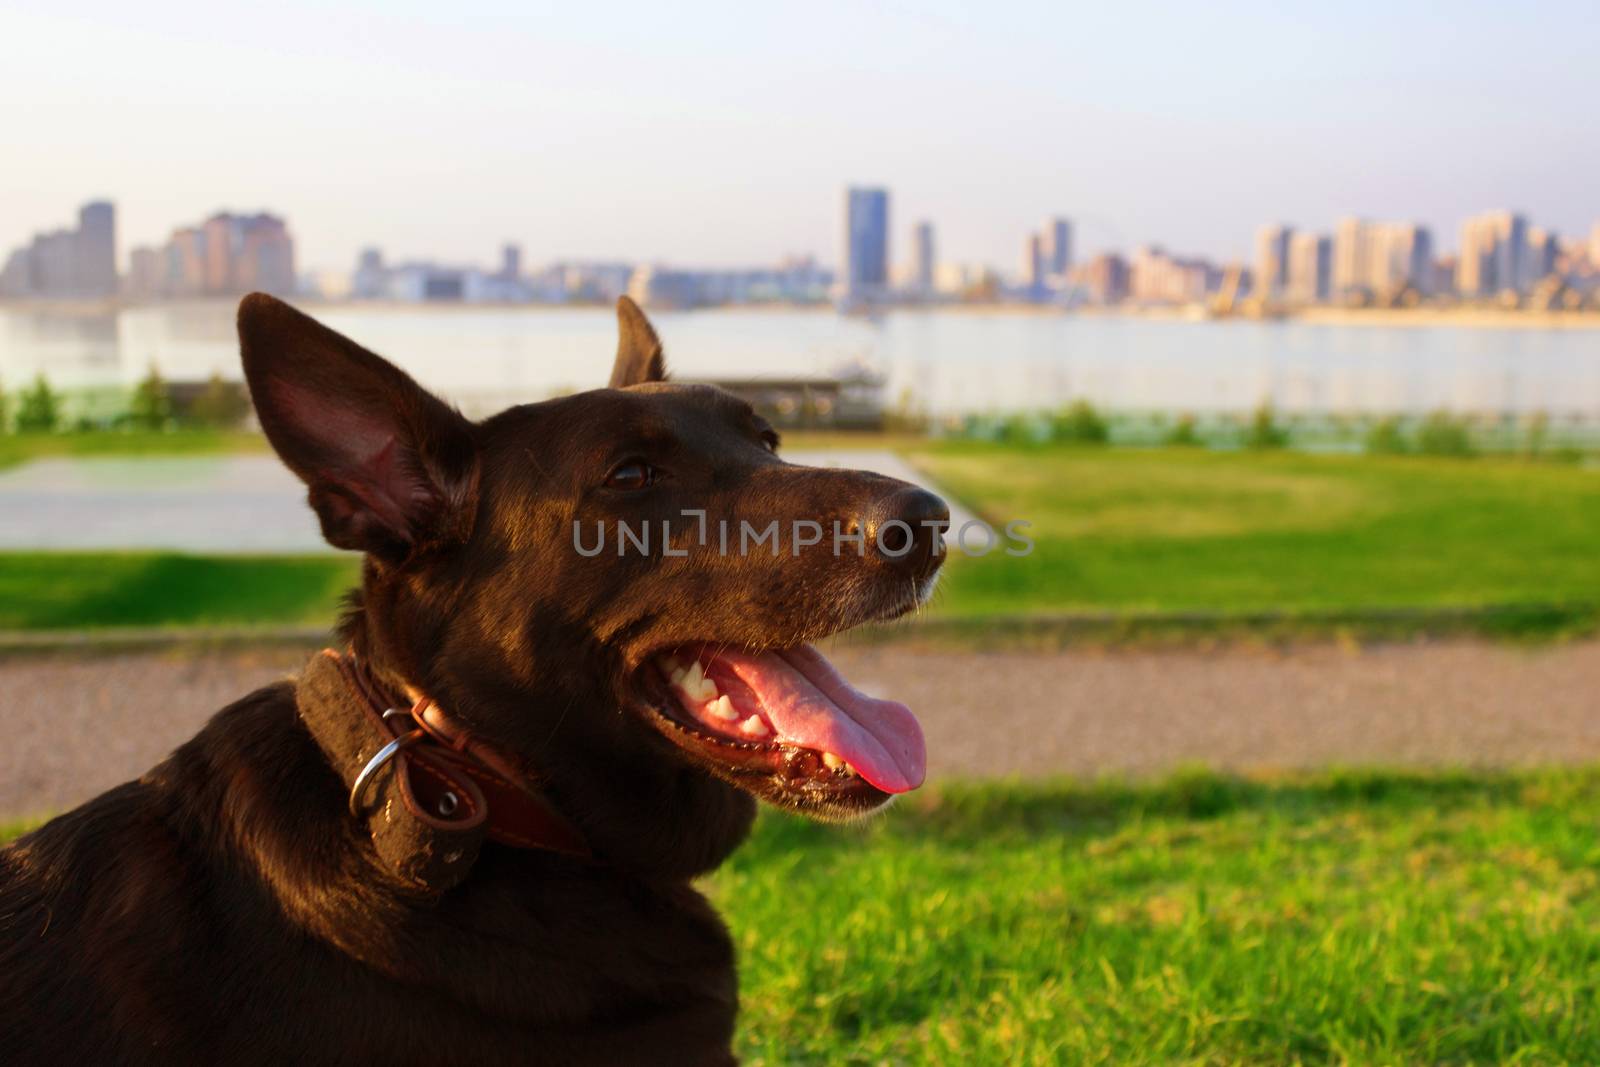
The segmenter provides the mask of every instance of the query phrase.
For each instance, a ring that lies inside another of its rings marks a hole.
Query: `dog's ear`
[[[662,345],[647,317],[633,300],[624,295],[617,300],[617,311],[619,326],[619,342],[617,355],[609,384],[613,388],[621,388],[646,382],[665,380],[667,376]]]
[[[262,429],[281,458],[309,486],[308,500],[319,518],[325,538],[336,547],[365,551],[396,565],[426,546],[465,540],[470,533],[476,504],[479,462],[471,424],[455,410],[420,387],[400,369],[275,298],[257,292],[243,299],[237,317],[244,370]]]

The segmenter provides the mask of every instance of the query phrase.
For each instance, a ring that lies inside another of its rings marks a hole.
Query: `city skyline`
[[[230,204],[270,203],[303,230],[302,262],[313,268],[343,267],[377,235],[398,255],[466,260],[509,238],[538,260],[620,258],[728,266],[803,251],[837,260],[813,235],[834,233],[833,203],[811,191],[857,177],[896,189],[908,211],[939,220],[945,260],[1014,265],[1021,234],[1056,209],[1074,217],[1079,255],[1158,242],[1221,261],[1251,259],[1251,235],[1264,217],[1331,222],[1346,213],[1415,220],[1444,235],[1470,214],[1509,204],[1565,234],[1586,229],[1600,145],[1585,135],[1600,80],[1581,26],[1583,5],[1554,3],[1511,17],[1467,5],[1444,20],[1423,5],[1356,3],[1325,11],[1239,3],[1218,11],[1171,3],[1136,12],[1007,5],[977,13],[949,4],[909,9],[820,3],[804,15],[736,9],[510,10],[470,2],[443,12],[400,3],[379,20],[347,5],[228,14],[166,3],[134,11],[103,4],[0,14],[0,34],[30,42],[0,70],[0,92],[31,104],[7,116],[8,149],[25,164],[0,171],[0,247],[26,241],[32,219],[60,216],[81,199],[105,192],[121,201],[126,246],[164,241],[173,220]]]
[[[1004,273],[989,265],[939,261],[938,221],[922,218],[908,225],[898,259],[893,190],[880,186],[846,186],[840,206],[840,257],[837,271],[810,254],[716,269],[631,259],[550,261],[525,268],[524,249],[514,241],[500,244],[497,267],[387,257],[380,245],[365,246],[352,270],[296,272],[296,244],[284,217],[267,212],[218,212],[197,225],[178,225],[163,244],[132,247],[119,268],[116,204],[101,199],[80,206],[77,227],[41,231],[0,260],[0,298],[124,298],[139,301],[234,296],[257,289],[283,295],[405,302],[532,303],[608,300],[626,292],[645,305],[687,307],[753,303],[817,303],[831,298],[848,311],[895,303],[1004,302],[1065,305],[1203,303],[1229,315],[1248,297],[1255,314],[1311,305],[1410,307],[1435,298],[1575,309],[1600,298],[1600,221],[1579,237],[1561,236],[1514,210],[1498,209],[1462,219],[1459,248],[1449,252],[1426,224],[1345,216],[1327,233],[1274,222],[1256,228],[1253,260],[1222,263],[1153,243],[1096,253],[1083,262],[1074,256],[1074,221],[1056,213],[1026,234],[1020,269]]]

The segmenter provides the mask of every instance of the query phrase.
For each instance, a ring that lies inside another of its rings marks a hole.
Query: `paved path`
[[[1151,774],[1192,762],[1241,771],[1328,765],[1499,766],[1600,761],[1600,641],[1530,649],[1466,642],[1351,649],[1318,645],[1285,653],[1238,648],[1216,651],[1071,651],[1063,653],[953,653],[902,646],[832,648],[834,663],[865,689],[904,700],[916,710],[928,735],[931,776]],[[60,810],[144,771],[231,699],[297,669],[307,652],[281,650],[0,659],[0,692],[6,692],[7,743],[0,748],[0,818]]]
[[[305,487],[272,455],[218,455],[197,457],[45,459],[0,472],[0,550],[162,549],[206,553],[298,553],[331,551],[321,537],[316,520],[305,504]],[[897,455],[883,450],[795,452],[786,457],[797,463],[868,469],[922,484],[927,480]],[[953,516],[955,529],[972,516],[958,508]]]

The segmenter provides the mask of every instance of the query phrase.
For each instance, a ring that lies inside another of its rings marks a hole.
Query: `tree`
[[[7,427],[9,410],[9,398],[3,387],[3,383],[0,383],[0,433],[4,433]]]
[[[1390,415],[1382,418],[1374,424],[1366,435],[1365,447],[1368,454],[1384,454],[1393,455],[1406,453],[1410,449],[1401,428],[1401,420],[1396,416]]]
[[[1432,413],[1425,419],[1417,435],[1418,452],[1429,455],[1452,456],[1470,456],[1475,452],[1465,420],[1452,417],[1448,412],[1440,410]]]
[[[56,429],[60,420],[60,400],[41,373],[36,377],[32,386],[20,394],[16,422],[18,432],[50,433]]]
[[[1109,428],[1107,422],[1087,400],[1078,399],[1056,414],[1052,421],[1053,438],[1058,441],[1083,444],[1105,444],[1109,439]]]
[[[1548,416],[1543,410],[1533,414],[1528,422],[1526,440],[1526,451],[1529,456],[1537,457],[1544,453],[1548,444],[1549,422]]]
[[[1171,429],[1165,434],[1164,443],[1169,446],[1178,447],[1194,447],[1202,444],[1197,428],[1197,420],[1193,414],[1185,413],[1178,417]]]
[[[135,387],[130,404],[130,422],[137,427],[150,430],[161,430],[167,426],[172,414],[170,391],[153,363],[146,377]]]
[[[195,422],[203,426],[225,429],[235,428],[241,424],[248,413],[250,406],[243,387],[240,383],[226,382],[218,372],[213,372],[205,388],[195,399],[190,409],[190,414]]]
[[[1246,440],[1247,446],[1253,449],[1273,449],[1285,447],[1288,440],[1288,433],[1277,424],[1271,404],[1264,403],[1255,410]]]

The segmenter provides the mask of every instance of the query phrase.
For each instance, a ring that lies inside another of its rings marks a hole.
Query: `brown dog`
[[[733,948],[723,925],[689,880],[716,867],[747,834],[757,798],[827,819],[858,815],[921,783],[923,740],[907,709],[854,692],[807,643],[864,621],[897,617],[925,599],[940,562],[945,505],[927,492],[877,475],[790,466],[776,456],[777,434],[743,402],[711,387],[665,384],[660,344],[641,312],[624,298],[612,388],[515,408],[472,424],[388,363],[269,296],[253,295],[239,309],[243,362],[263,429],[283,459],[304,481],[329,543],[365,553],[363,581],[342,625],[347,651],[316,656],[300,678],[245,696],[152,771],[51,822],[0,853],[0,1059],[7,1063],[728,1063],[737,1001]]]

